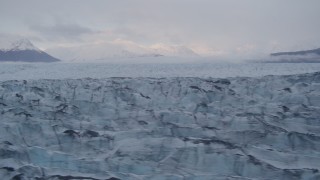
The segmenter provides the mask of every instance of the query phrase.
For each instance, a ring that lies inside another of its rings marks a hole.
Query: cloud
[[[80,40],[83,35],[86,35],[96,33],[96,32],[89,28],[73,23],[72,24],[66,23],[56,23],[52,25],[31,25],[29,26],[31,30],[41,34],[41,36],[42,36],[50,40],[55,39],[76,40]]]

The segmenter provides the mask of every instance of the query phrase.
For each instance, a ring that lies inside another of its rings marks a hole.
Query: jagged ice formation
[[[0,82],[0,179],[96,179],[199,179],[285,179],[289,180],[302,179],[320,179],[320,72],[311,74],[280,76],[267,76],[260,78],[246,78],[242,77],[222,79],[208,78],[125,78],[10,81]]]

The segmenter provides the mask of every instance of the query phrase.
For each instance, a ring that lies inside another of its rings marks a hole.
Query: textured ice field
[[[260,64],[256,63],[238,64],[224,63],[190,64],[149,64],[63,63],[41,64],[0,63],[0,179],[16,179],[31,180],[35,179],[54,180],[80,179],[109,180],[147,180],[151,179],[164,180],[236,180],[267,180],[272,179],[295,180],[320,180],[320,64]]]
[[[260,78],[152,78],[126,78],[47,80],[28,80],[0,82],[0,180],[7,180],[157,180],[320,180],[320,73],[307,74],[286,76],[268,76]]]
[[[266,75],[285,75],[307,73],[320,71],[320,64],[300,63],[296,64],[292,63],[268,63],[264,64],[260,63],[224,63],[180,64],[121,64],[99,63],[58,63],[42,64],[4,63],[0,63],[0,81],[9,80],[49,79],[74,79],[90,77],[91,78],[125,77],[213,77],[217,78],[234,77],[258,77]]]

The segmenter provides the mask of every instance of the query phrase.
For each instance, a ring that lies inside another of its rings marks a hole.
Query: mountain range
[[[106,60],[114,58],[129,58],[152,57],[164,57],[162,56],[171,57],[198,57],[199,55],[189,48],[185,46],[173,45],[158,44],[150,46],[144,46],[130,42],[118,40],[117,41],[100,43],[96,44],[90,44],[77,46],[65,47],[58,47],[47,49],[47,52],[61,59],[68,61],[85,61]]]
[[[114,59],[138,58],[142,58],[171,57],[177,58],[194,57],[199,57],[199,55],[191,49],[185,46],[179,45],[156,44],[149,46],[140,45],[133,42],[122,40],[116,40],[111,42],[97,43],[69,46],[60,46],[47,49],[44,52],[35,46],[27,39],[11,39],[7,40],[1,40],[0,45],[0,61],[6,61],[39,62],[56,62],[61,60],[66,61],[74,61],[78,62],[85,61],[102,61]]]

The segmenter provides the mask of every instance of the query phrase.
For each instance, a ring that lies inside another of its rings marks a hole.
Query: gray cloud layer
[[[38,40],[39,44],[45,48],[63,44],[71,41],[75,44],[84,42],[89,43],[122,39],[145,45],[151,45],[160,43],[165,44],[184,45],[196,49],[200,52],[219,52],[229,54],[234,54],[238,53],[248,55],[276,50],[294,50],[320,47],[320,21],[319,0],[310,0],[306,1],[298,0],[180,0],[96,0],[89,1],[85,0],[57,0],[53,1],[45,0],[0,0],[0,20],[1,24],[0,33],[13,33],[29,37]]]
[[[84,27],[77,24],[72,24],[56,23],[56,24],[49,26],[40,25],[34,24],[35,25],[30,25],[30,29],[35,32],[40,34],[40,35],[49,39],[49,40],[60,39],[60,38],[67,39],[72,39],[79,40],[79,39],[82,35],[95,33],[94,32],[94,31],[87,27]]]

